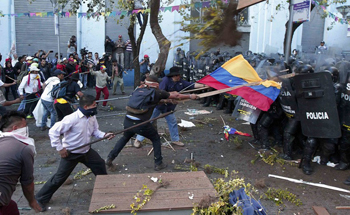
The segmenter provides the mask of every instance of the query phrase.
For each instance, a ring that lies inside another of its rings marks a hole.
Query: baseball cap
[[[68,59],[66,58],[61,59],[64,61]]]
[[[34,58],[30,56],[29,55],[26,59],[28,62],[28,60],[32,60]]]
[[[53,74],[55,75],[53,76],[61,75],[59,74],[64,74],[65,76],[66,73],[58,69],[56,69]]]
[[[122,35],[117,36],[120,38],[122,38]]]
[[[145,56],[144,54],[144,58],[148,58],[150,57],[146,54]]]
[[[103,64],[100,68],[100,70],[106,70],[106,68]]]

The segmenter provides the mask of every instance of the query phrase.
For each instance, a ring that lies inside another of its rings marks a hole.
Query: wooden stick
[[[5,76],[11,80],[16,81],[18,81],[12,78],[7,75]]]
[[[154,148],[152,147],[150,151],[148,152],[147,156],[148,156],[153,152]]]
[[[336,206],[336,209],[350,209],[350,206]]]
[[[253,86],[258,85],[264,81],[263,79],[262,81],[249,83],[246,84],[224,89],[212,91],[200,94],[197,94],[197,97],[202,98],[203,98],[219,94],[231,91],[237,89],[241,87],[248,86]],[[291,73],[293,74],[290,74],[279,76],[272,77],[271,79],[273,78],[287,78],[294,77],[295,75],[295,73]],[[269,80],[271,80],[270,79],[266,79]]]
[[[178,92],[181,94],[193,92],[207,89],[212,88],[208,86],[205,87],[197,88],[189,90],[183,91]]]
[[[226,124],[222,116],[220,115],[221,120],[222,119],[224,126],[226,126]]]
[[[155,118],[150,119],[146,121],[140,123],[132,126],[128,128],[112,133],[115,135],[119,134],[132,129],[151,122],[164,117],[172,113],[174,113],[174,111],[169,111],[169,112],[162,114]],[[69,152],[71,152],[78,149],[91,145],[98,142],[109,138],[111,136],[108,136],[92,141],[83,145],[77,147],[69,150]]]
[[[169,141],[167,141],[167,140],[163,135],[163,137],[166,142],[170,147],[174,152],[176,150],[174,149]]]
[[[263,81],[258,81],[260,82],[254,82],[246,84],[233,87],[223,89],[219,90],[212,91],[200,94],[197,94],[197,97],[202,98],[203,98],[219,94],[231,91],[235,89],[237,89],[241,87],[247,86],[251,86],[258,85]]]

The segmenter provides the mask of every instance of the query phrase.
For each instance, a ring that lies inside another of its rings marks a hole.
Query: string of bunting
[[[343,18],[337,16],[331,12],[327,11],[326,7],[324,5],[320,5],[319,2],[313,0],[312,3],[315,3],[321,7],[325,14],[326,12],[327,16],[333,19],[337,22],[341,23],[342,24],[346,24],[350,25],[350,21]]]
[[[128,16],[132,14],[136,14],[140,12],[143,13],[149,13],[151,9],[135,9],[137,10],[127,11],[120,11],[118,10],[110,12],[106,12],[82,13],[77,13],[78,17],[78,18],[83,17],[93,18],[101,16],[106,17],[124,16]],[[4,16],[13,17],[53,17],[55,13],[62,17],[69,17],[74,16],[74,14],[69,12],[62,12],[56,11],[54,12],[47,12],[25,13],[3,14],[0,13],[0,17],[6,17]],[[197,8],[208,8],[216,4],[216,0],[211,0],[213,1],[201,2],[197,2],[193,4],[183,5],[179,5],[166,7],[162,7],[158,10],[161,12],[168,12],[166,11],[172,12],[177,11],[188,8],[188,7]],[[223,2],[228,3],[228,0],[223,0]]]

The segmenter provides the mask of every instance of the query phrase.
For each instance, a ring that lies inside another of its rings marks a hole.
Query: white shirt
[[[4,85],[4,84],[0,79],[0,87]]]
[[[79,109],[71,114],[64,117],[61,121],[56,123],[49,131],[49,135],[51,140],[52,147],[55,147],[58,152],[64,148],[68,150],[75,148],[90,142],[91,136],[94,136],[98,138],[104,138],[105,132],[100,131],[96,116],[94,116],[87,118]],[[91,146],[87,146],[71,152],[78,153],[82,154],[88,152]],[[61,142],[60,138],[60,134],[64,134],[64,136]]]
[[[53,97],[52,99],[51,93],[53,86],[60,83],[60,79],[58,77],[54,76],[55,77],[51,77],[46,80],[45,83],[46,86],[41,96],[41,99],[46,101],[49,102],[53,102]]]
[[[39,90],[38,87],[38,80],[39,80],[41,85],[42,85],[41,81],[40,80],[40,76],[37,74],[30,74],[30,82],[28,86],[28,75],[24,76],[22,79],[21,83],[18,88],[19,94],[22,95],[23,95],[23,88],[26,94],[27,92],[28,94],[37,92]],[[39,79],[37,79],[36,78],[38,75]]]

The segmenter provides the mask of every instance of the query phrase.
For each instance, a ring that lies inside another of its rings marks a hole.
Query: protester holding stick
[[[89,142],[92,135],[98,138],[109,137],[106,139],[112,139],[115,135],[112,133],[106,133],[99,130],[99,126],[95,115],[97,114],[97,107],[94,96],[89,95],[85,95],[80,98],[79,104],[80,106],[77,111],[65,117],[62,121],[58,122],[49,130],[49,134],[51,141],[51,145],[59,152],[61,159],[58,169],[55,175],[45,183],[44,187],[37,193],[36,198],[44,210],[47,203],[48,203],[52,196],[57,190],[66,180],[79,162],[87,166],[96,175],[105,175],[107,174],[104,160],[100,156],[98,153],[89,146],[84,147],[77,150],[72,150],[68,154],[68,150],[76,148],[78,146],[83,145]],[[64,136],[61,143],[60,136],[62,135]]]
[[[150,119],[154,109],[157,104],[163,99],[195,99],[197,98],[195,94],[187,95],[183,95],[176,92],[168,92],[159,89],[158,77],[154,76],[150,76],[145,79],[145,84],[138,87],[132,94],[127,105],[127,114],[124,120],[124,129],[141,123]],[[115,145],[111,152],[109,153],[106,164],[109,168],[114,167],[112,162],[118,155],[133,135],[139,134],[144,136],[152,141],[153,146],[154,150],[155,170],[158,171],[167,167],[167,164],[162,162],[161,147],[160,137],[158,133],[151,123],[147,123],[143,125],[124,132],[123,135]]]

